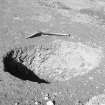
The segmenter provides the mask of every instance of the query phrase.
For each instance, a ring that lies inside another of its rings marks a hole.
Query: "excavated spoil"
[[[84,75],[89,72],[96,69],[100,65],[103,55],[102,49],[99,47],[94,47],[87,45],[83,44],[80,42],[71,42],[59,39],[55,40],[50,43],[50,46],[43,46],[43,45],[35,47],[34,45],[30,47],[30,46],[22,48],[14,48],[12,51],[12,58],[14,59],[25,66],[30,70],[36,75],[42,79],[49,81],[63,81],[70,80],[71,78]]]

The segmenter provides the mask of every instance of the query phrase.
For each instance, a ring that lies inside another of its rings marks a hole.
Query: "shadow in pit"
[[[14,51],[9,51],[11,52],[7,53],[7,55],[3,57],[4,71],[9,73],[18,78],[22,80],[28,80],[34,82],[36,82],[40,84],[41,83],[45,83],[49,84],[50,83],[46,81],[42,79],[41,79],[30,70],[24,65],[23,64],[16,61],[13,57],[13,55]]]

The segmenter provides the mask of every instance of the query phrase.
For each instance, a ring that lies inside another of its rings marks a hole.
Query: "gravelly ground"
[[[104,79],[105,81],[104,60],[103,62],[100,66],[100,67],[84,76],[74,78],[69,81],[65,82],[60,82],[49,84],[44,83],[40,84],[37,84],[39,83],[28,80],[24,81],[12,75],[7,72],[4,72],[3,61],[3,57],[11,48],[19,46],[25,46],[35,43],[33,44],[45,43],[46,41],[50,41],[49,42],[53,39],[60,38],[58,37],[49,37],[51,36],[46,37],[44,36],[32,39],[25,39],[26,37],[31,35],[37,32],[38,31],[44,31],[58,33],[72,33],[71,37],[73,41],[80,41],[85,43],[87,42],[91,43],[95,43],[100,46],[104,48],[105,44],[104,42],[105,40],[104,33],[105,35],[104,26],[104,15],[103,10],[99,10],[98,12],[89,10],[78,11],[71,10],[71,8],[68,8],[64,5],[62,10],[62,5],[59,6],[57,5],[46,4],[46,2],[41,2],[30,0],[32,1],[24,0],[1,0],[0,3],[0,58],[0,105],[36,105],[34,104],[42,105],[46,105],[47,99],[46,101],[45,96],[48,95],[48,100],[52,100],[55,105],[81,105],[87,101],[91,97],[99,94],[103,94],[105,89],[105,84]],[[88,23],[91,21],[87,22],[88,21],[81,22],[81,17],[78,21],[74,22],[73,17],[77,18],[77,14],[83,13],[84,14],[84,12],[90,16],[98,16],[98,19],[92,18],[94,20],[93,23]],[[100,16],[102,20],[102,24],[100,21]],[[59,11],[58,7],[61,8]]]

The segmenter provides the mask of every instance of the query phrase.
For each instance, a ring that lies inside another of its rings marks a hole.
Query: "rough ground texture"
[[[105,31],[104,27],[105,21],[105,4],[104,0],[95,0],[91,1],[87,0],[79,0],[79,2],[66,0],[57,1],[53,0],[42,0],[44,1],[38,0],[1,0],[0,3],[0,105],[46,105],[51,102],[55,105],[89,105],[101,103],[100,100],[102,100],[103,104],[105,89],[105,66],[104,68],[105,62],[104,58],[105,50]],[[31,67],[32,65],[25,64],[27,59],[30,55],[33,57],[32,53],[37,52],[36,49],[41,47],[46,52],[52,50],[48,43],[50,43],[57,39],[64,40],[71,42],[76,42],[74,43],[80,42],[93,48],[95,47],[97,49],[102,48],[103,55],[100,63],[98,58],[98,62],[94,57],[94,61],[97,61],[98,63],[91,63],[93,64],[100,64],[95,68],[89,72],[84,75],[77,75],[73,78],[71,78],[66,81],[57,81],[52,82],[53,78],[51,79],[44,76],[38,73],[33,69],[36,67]],[[55,33],[62,33],[66,34],[71,33],[71,37],[69,38],[65,36],[64,37],[52,36],[42,36],[31,39],[25,39],[35,33],[41,31]],[[18,58],[21,54],[23,52],[22,58]],[[50,49],[45,49],[46,47]],[[17,53],[19,56],[16,56]]]
[[[27,69],[23,71],[32,71],[34,75],[36,75],[46,80],[47,81],[51,82],[51,80],[54,81],[65,81],[70,79],[73,77],[79,76],[87,73],[92,70],[96,69],[100,64],[102,60],[102,56],[104,58],[103,54],[102,49],[97,47],[98,48],[92,48],[86,45],[84,45],[78,42],[79,43],[76,43],[68,41],[60,40],[61,39],[57,40],[56,40],[49,43],[49,47],[47,42],[47,46],[43,46],[43,45],[36,47],[33,44],[33,47],[29,46],[24,48],[16,48],[9,52],[5,58],[4,56],[5,69],[7,69],[7,71],[15,72],[15,64],[18,63],[22,66],[27,68]],[[18,65],[17,66],[17,72],[21,71],[23,70],[19,70]],[[14,69],[13,70],[13,71],[10,70]],[[27,70],[28,69],[30,70]]]

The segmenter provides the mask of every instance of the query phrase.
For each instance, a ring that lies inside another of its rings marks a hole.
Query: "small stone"
[[[47,100],[50,98],[47,96],[45,96],[44,99]]]
[[[33,103],[36,105],[38,105],[38,102],[36,101]]]
[[[54,105],[52,101],[47,101],[46,105]]]

